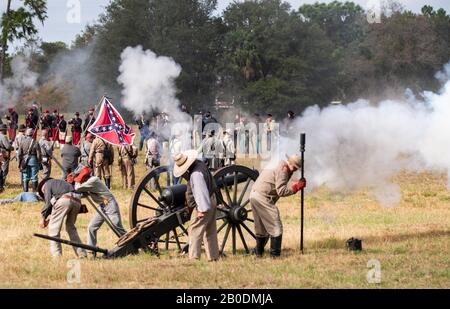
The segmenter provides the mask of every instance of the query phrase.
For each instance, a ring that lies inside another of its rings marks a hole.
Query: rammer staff
[[[304,234],[303,236],[304,229],[304,189],[305,188],[301,189],[301,216],[300,237],[300,249],[302,254],[304,254]],[[305,152],[306,134],[302,133],[300,137],[300,149],[302,161],[301,170],[301,179],[304,179],[304,175],[305,157]]]

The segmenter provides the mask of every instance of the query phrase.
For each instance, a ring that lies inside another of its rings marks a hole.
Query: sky
[[[39,25],[39,36],[45,41],[49,42],[56,41],[62,41],[69,44],[74,40],[75,36],[83,30],[87,24],[91,24],[95,22],[100,15],[111,0],[47,0],[48,12],[48,18],[45,22],[45,26]],[[415,12],[420,12],[420,9],[426,4],[432,5],[435,8],[443,8],[450,12],[450,0],[399,0],[406,8]],[[314,3],[318,0],[286,0],[291,4],[293,8],[297,9],[301,5],[307,3]],[[218,12],[222,11],[234,0],[218,0]],[[375,0],[352,0],[363,7],[367,7],[368,3]],[[5,11],[6,0],[0,0],[0,11]],[[19,3],[19,0],[12,0],[13,5]],[[331,2],[334,0],[321,0],[318,2]]]

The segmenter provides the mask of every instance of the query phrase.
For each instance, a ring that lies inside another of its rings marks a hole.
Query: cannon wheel
[[[157,217],[171,210],[166,207],[159,200],[162,190],[172,185],[172,175],[168,166],[161,166],[151,170],[144,176],[136,187],[130,203],[130,208],[129,217],[130,227],[133,228],[139,223],[144,221],[151,217]],[[164,244],[164,248],[167,250],[174,244],[180,252],[186,252],[188,241],[187,242],[188,234],[187,228],[183,225],[171,231],[159,240],[159,242]],[[182,179],[180,179],[177,184],[182,183]]]
[[[218,207],[217,215],[220,252],[223,254],[231,231],[231,243],[233,255],[237,254],[237,238],[239,238],[244,250],[247,254],[251,253],[247,242],[249,238],[246,235],[250,237],[251,240],[255,240],[254,227],[254,221],[252,218],[252,210],[250,204],[249,195],[252,187],[259,175],[258,171],[249,168],[244,166],[235,165],[223,168],[214,173],[214,178],[216,183],[220,184],[216,196]],[[234,182],[227,186],[224,179],[231,176]],[[237,182],[239,176],[245,176],[246,181],[242,183]]]
[[[246,254],[250,253],[248,243],[249,237],[253,240],[256,238],[253,232],[254,228],[254,222],[252,218],[252,211],[250,207],[249,194],[252,187],[259,175],[257,171],[244,166],[233,165],[219,170],[214,173],[214,178],[217,183],[223,183],[217,187],[216,197],[218,206],[217,217],[217,222],[220,252],[223,254],[230,235],[233,255],[237,253],[237,242],[238,236]],[[130,202],[130,208],[129,219],[131,228],[151,217],[160,216],[166,211],[169,211],[159,200],[162,190],[172,184],[172,176],[168,166],[161,166],[150,171],[141,180],[137,186]],[[171,245],[175,244],[180,252],[186,252],[188,248],[188,229],[186,225],[180,226],[167,234],[159,241],[165,244],[165,250],[169,249]],[[224,177],[233,177],[233,183],[229,185],[224,185]],[[242,183],[238,183],[238,177],[245,176],[246,181]],[[152,189],[152,181],[155,185]]]

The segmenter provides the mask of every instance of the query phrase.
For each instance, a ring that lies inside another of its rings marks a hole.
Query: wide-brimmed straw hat
[[[286,155],[286,156],[288,163],[294,166],[298,169],[301,167],[302,163],[302,158],[298,155],[294,155],[290,156]]]
[[[181,153],[177,155],[173,158],[174,160],[174,168],[173,172],[174,176],[178,178],[185,174],[192,165],[197,159],[199,153],[195,150],[190,150],[183,153]]]

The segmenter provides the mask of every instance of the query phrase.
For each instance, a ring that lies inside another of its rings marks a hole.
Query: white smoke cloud
[[[382,204],[390,207],[399,203],[401,196],[400,188],[391,182],[392,177],[402,170],[417,172],[425,170],[442,172],[450,175],[450,75],[448,74],[450,66],[446,65],[446,69],[436,76],[442,80],[446,75],[446,83],[439,93],[424,92],[419,100],[415,98],[408,91],[403,101],[386,100],[375,104],[362,100],[346,105],[332,106],[322,109],[316,106],[308,108],[297,121],[298,130],[306,133],[308,137],[305,168],[309,187],[313,188],[324,185],[335,191],[351,191],[370,188],[375,198]],[[293,145],[298,145],[298,136],[280,142],[280,153],[294,153]]]
[[[83,48],[78,48],[68,51],[60,52],[52,61],[47,71],[42,78],[45,80],[50,80],[57,83],[61,87],[66,90],[69,96],[70,101],[69,109],[65,112],[76,111],[80,112],[88,110],[98,103],[99,99],[105,94],[114,96],[115,93],[110,93],[102,84],[98,82],[95,76],[93,58],[96,41],[95,40]]]
[[[23,93],[24,90],[31,89],[35,88],[38,78],[38,73],[32,72],[29,68],[29,57],[25,55],[18,55],[11,61],[11,65],[12,77],[4,79],[3,83],[0,83],[0,110],[4,110],[6,108],[15,106],[20,97]]]
[[[180,103],[176,97],[177,90],[175,84],[176,78],[180,75],[182,68],[171,58],[163,56],[158,56],[150,50],[144,51],[141,45],[136,47],[128,47],[122,53],[121,57],[122,61],[119,68],[120,74],[118,81],[123,87],[122,93],[123,97],[122,105],[134,114],[136,118],[143,114],[147,114],[154,111],[165,112],[170,116],[171,121],[185,121],[187,115],[179,110]]]

